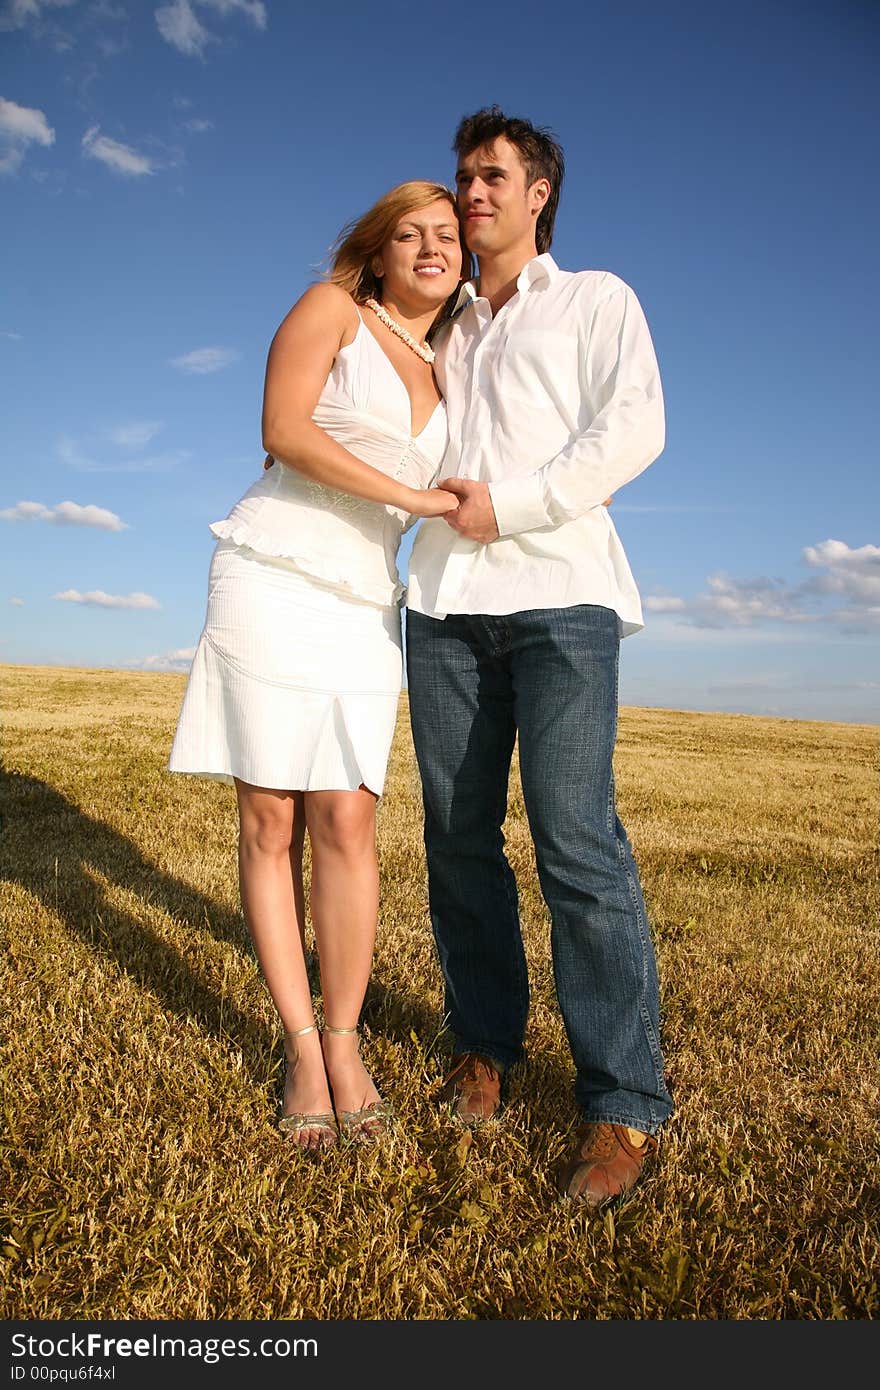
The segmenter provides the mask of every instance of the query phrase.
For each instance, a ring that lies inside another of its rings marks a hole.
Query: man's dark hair
[[[545,127],[537,127],[527,120],[508,116],[495,104],[462,119],[457,128],[452,147],[459,158],[470,154],[479,147],[492,144],[498,137],[503,137],[517,149],[525,169],[528,186],[544,177],[550,182],[550,195],[536,222],[536,247],[539,254],[547,251],[551,245],[553,230],[565,168],[563,151],[553,132]]]

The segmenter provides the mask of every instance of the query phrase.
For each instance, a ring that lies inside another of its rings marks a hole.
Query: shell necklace
[[[435,353],[427,343],[420,343],[399,323],[392,317],[376,299],[371,297],[364,301],[366,306],[370,308],[383,323],[424,361],[430,365],[435,359]]]

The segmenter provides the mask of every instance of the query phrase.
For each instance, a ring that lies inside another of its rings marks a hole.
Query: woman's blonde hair
[[[420,210],[441,199],[449,201],[458,224],[456,197],[454,191],[441,184],[427,181],[413,180],[399,184],[380,197],[369,210],[345,226],[331,249],[331,261],[328,279],[348,292],[358,304],[371,297],[381,299],[382,281],[372,271],[372,260],[385,244],[399,222],[409,213]],[[462,279],[470,278],[472,267],[471,257],[462,237]],[[446,313],[446,305],[437,320]]]

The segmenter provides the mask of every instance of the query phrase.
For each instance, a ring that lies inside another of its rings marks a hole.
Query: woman
[[[371,968],[378,908],[375,815],[395,726],[402,671],[397,553],[403,528],[413,518],[442,515],[458,506],[453,494],[430,486],[446,446],[446,421],[426,339],[460,284],[463,259],[453,194],[441,185],[414,181],[395,187],[340,236],[328,280],[309,288],[291,309],[272,340],[266,371],[262,419],[265,471],[224,519],[210,528],[219,539],[210,570],[207,620],[194,659],[169,762],[169,770],[234,779],[239,813],[239,881],[243,912],[284,1033],[286,1069],[280,1127],[299,1147],[311,1151],[331,1146],[342,1136],[361,1142],[376,1140],[386,1129],[390,1115],[360,1057],[357,1027]],[[302,857],[306,830],[312,850],[310,904],[320,968],[325,1028],[317,1030],[305,962]]]

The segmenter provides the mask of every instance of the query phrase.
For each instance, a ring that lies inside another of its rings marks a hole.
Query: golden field
[[[505,834],[519,886],[533,991],[526,1064],[514,1073],[505,1121],[470,1135],[454,1127],[432,1100],[445,1061],[441,991],[428,920],[419,792],[404,697],[378,829],[383,902],[373,983],[364,1012],[364,1056],[401,1119],[393,1139],[372,1153],[343,1146],[319,1162],[297,1152],[274,1131],[281,1057],[279,1030],[238,908],[235,811],[232,788],[164,771],[185,678],[113,671],[1,666],[3,831],[0,840],[3,952],[2,1316],[6,1319],[872,1319],[880,1312],[878,831],[878,727],[623,708],[616,760],[619,808],[641,869],[660,967],[664,1051],[676,1112],[663,1131],[660,1153],[631,1197],[592,1216],[557,1199],[551,1174],[572,1136],[571,1067],[555,1003],[545,915],[515,773]]]

